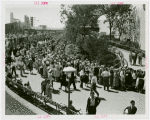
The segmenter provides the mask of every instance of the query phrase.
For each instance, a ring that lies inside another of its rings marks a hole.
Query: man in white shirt
[[[91,91],[94,91],[97,95],[98,97],[99,95],[99,94],[97,90],[96,91],[97,78],[96,73],[94,71],[94,76],[92,77],[91,84]]]
[[[109,84],[110,72],[108,72],[108,68],[105,68],[101,75],[103,77],[103,81],[104,89],[105,90],[106,85],[107,87],[107,91],[109,91]]]

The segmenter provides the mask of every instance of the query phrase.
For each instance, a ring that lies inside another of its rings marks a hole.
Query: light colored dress
[[[49,84],[47,83],[46,87],[46,91],[45,92],[47,96],[51,99],[52,99],[52,95],[51,88],[52,86],[50,82]]]
[[[119,74],[118,73],[114,73],[114,77],[113,86],[118,87],[119,85]]]

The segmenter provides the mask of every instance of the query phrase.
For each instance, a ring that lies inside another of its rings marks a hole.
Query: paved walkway
[[[110,89],[111,91],[112,92],[108,92],[103,90],[103,86],[100,85],[99,84],[97,89],[99,93],[101,98],[103,99],[100,104],[97,108],[97,114],[122,114],[125,107],[129,106],[131,100],[135,100],[135,104],[137,107],[137,114],[144,114],[145,112],[145,95],[143,94],[138,93],[129,91],[127,92],[122,91],[118,91]],[[79,87],[80,83],[78,81],[76,84],[78,91],[73,91],[73,86],[71,86],[71,90],[72,92],[70,96],[71,100],[73,100],[73,105],[78,109],[82,108],[81,109],[81,110],[84,114],[86,112],[86,108],[87,100],[90,95],[90,88],[84,86],[84,89],[80,89]],[[25,82],[29,81],[31,82],[31,86],[34,92],[41,92],[41,83],[44,79],[39,75],[35,69],[34,68],[34,73],[38,74],[37,75],[33,75],[27,74],[27,78],[21,77],[23,81],[23,83],[27,83]],[[59,103],[66,104],[67,106],[68,102],[68,93],[65,92],[65,88],[63,86],[62,89],[59,94],[58,89],[60,87],[60,83],[56,82],[54,82],[54,87],[55,91],[52,96],[53,100]],[[19,71],[16,72],[20,75]]]
[[[137,58],[136,65],[137,66],[130,65],[129,60],[129,56],[130,52],[119,48],[116,49],[118,49],[123,53],[124,57],[127,61],[128,63],[128,67],[132,68],[136,70],[140,69],[144,71],[145,69],[145,58],[142,59],[142,62],[143,66],[139,66],[138,61],[138,60]]]

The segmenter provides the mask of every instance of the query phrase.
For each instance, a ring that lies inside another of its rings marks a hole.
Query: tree
[[[76,41],[77,35],[80,34],[82,35],[83,41],[84,42],[85,35],[88,34],[89,34],[90,31],[87,28],[86,30],[86,26],[92,26],[90,27],[97,26],[98,26],[97,21],[97,20],[99,16],[95,16],[94,13],[94,12],[97,7],[97,5],[76,5],[68,6],[62,5],[61,8],[62,9],[61,12],[61,22],[65,23],[67,31],[66,34],[68,33],[68,35],[67,35],[70,40],[75,43]]]
[[[101,6],[102,14],[106,16],[106,21],[105,19],[104,23],[108,22],[109,23],[110,35],[110,40],[111,38],[112,29],[118,30],[119,32],[119,36],[121,36],[123,32],[124,33],[126,30],[126,28],[124,24],[125,24],[129,17],[128,18],[130,11],[131,13],[131,6],[130,4],[122,5],[112,5],[106,4]]]
[[[115,5],[115,7],[113,7],[113,9],[116,13],[114,17],[114,27],[113,25],[114,29],[114,30],[118,30],[119,34],[119,40],[120,38],[123,33],[126,34],[129,28],[129,24],[128,23],[130,19],[130,13],[132,10],[132,6],[129,4],[125,5]]]
[[[114,7],[113,5],[106,4],[101,6],[102,12],[102,14],[104,14],[106,18],[106,21],[105,19],[104,23],[108,22],[109,23],[110,35],[110,41],[111,39],[111,35],[114,22],[114,18],[115,14]]]

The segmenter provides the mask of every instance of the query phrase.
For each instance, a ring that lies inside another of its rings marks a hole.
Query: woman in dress
[[[119,72],[120,71],[116,70],[114,72],[114,88],[118,89],[119,85]]]
[[[51,99],[52,99],[52,95],[51,88],[52,86],[49,80],[48,79],[46,86],[46,91],[45,92],[48,98],[49,97]]]
[[[47,76],[47,70],[46,61],[44,61],[43,70],[43,77],[46,78]]]

